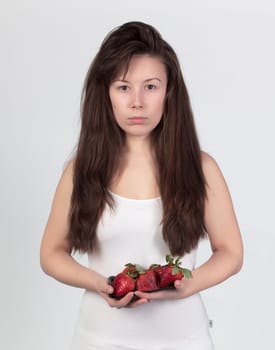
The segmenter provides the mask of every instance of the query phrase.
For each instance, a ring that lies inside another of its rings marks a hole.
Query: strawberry
[[[170,255],[166,255],[167,264],[165,265],[153,264],[146,270],[138,264],[133,264],[129,263],[125,265],[124,270],[115,276],[110,276],[108,279],[108,283],[110,283],[114,289],[113,294],[109,296],[119,299],[126,295],[128,292],[137,290],[144,292],[149,292],[172,286],[175,280],[179,280],[183,278],[191,278],[192,274],[190,270],[180,267],[181,262],[179,260],[179,256],[174,262],[174,258]]]
[[[123,270],[123,271],[116,275],[113,280],[111,284],[114,289],[113,296],[118,299],[124,296],[129,292],[135,290],[136,284],[136,279],[138,276],[138,271],[136,267],[136,265],[129,263],[124,266],[126,266]]]
[[[157,277],[156,274],[153,269],[149,269],[142,273],[141,272],[139,276],[137,279],[137,290],[139,291],[148,292],[153,291],[159,289],[157,281]]]
[[[135,280],[126,273],[122,272],[117,275],[116,275],[112,284],[112,285],[114,289],[113,296],[116,298],[120,298],[126,295],[128,292],[136,290],[135,289]]]
[[[159,288],[165,288],[171,285],[177,280],[181,280],[183,277],[188,278],[192,277],[191,271],[187,269],[183,268],[180,267],[181,262],[179,260],[179,256],[174,262],[174,258],[170,255],[166,255],[166,258],[167,264],[162,266],[158,265],[153,265],[154,267],[153,268],[155,272],[158,276],[159,286]]]

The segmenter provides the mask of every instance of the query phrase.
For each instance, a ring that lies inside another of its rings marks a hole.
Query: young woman
[[[176,54],[170,46],[152,26],[139,22],[131,22],[118,27],[105,38],[87,74],[82,97],[82,124],[76,154],[67,165],[57,187],[52,206],[41,244],[41,265],[45,273],[66,284],[85,289],[72,347],[73,350],[113,349],[160,350],[211,350],[213,346],[209,332],[207,315],[199,292],[223,281],[240,270],[243,256],[242,242],[229,191],[219,167],[213,158],[200,150],[187,91]],[[182,266],[191,269],[193,278],[179,280],[174,283],[174,290],[162,290],[154,293],[130,292],[118,301],[109,296],[114,290],[106,278],[121,271],[126,263],[137,263],[146,267],[154,263],[165,264],[166,253],[181,257]],[[211,242],[212,255],[203,265],[196,267],[196,251],[200,240],[207,236]],[[82,266],[73,257],[73,251],[88,252],[89,267]]]

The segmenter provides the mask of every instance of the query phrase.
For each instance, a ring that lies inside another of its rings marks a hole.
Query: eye
[[[153,90],[157,88],[157,86],[153,84],[148,84],[148,86],[147,84],[145,88],[148,90]]]
[[[124,92],[124,91],[128,91],[129,90],[129,86],[125,85],[121,85],[117,87],[119,88],[118,89]]]

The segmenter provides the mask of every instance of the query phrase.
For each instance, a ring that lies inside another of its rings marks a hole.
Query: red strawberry
[[[156,274],[153,269],[149,269],[143,273],[140,273],[139,277],[137,279],[137,290],[139,291],[148,292],[153,291],[159,289],[157,282],[156,275]]]
[[[139,273],[138,272],[136,266],[130,263],[125,265],[126,267],[122,272],[116,275],[112,283],[112,285],[114,289],[113,296],[116,298],[120,298],[124,296],[129,292],[135,290],[136,283],[136,279]]]
[[[114,289],[113,296],[116,298],[120,298],[124,296],[129,292],[135,290],[135,280],[124,272],[122,272],[115,276],[113,283],[112,284],[112,285]]]
[[[173,257],[169,255],[166,255],[166,259],[167,263],[166,265],[162,266],[159,265],[154,267],[154,270],[158,276],[159,284],[159,288],[165,288],[173,284],[173,282],[177,280],[181,280],[184,277],[188,278],[192,277],[191,271],[180,267],[181,262],[179,261],[179,257],[174,261]]]

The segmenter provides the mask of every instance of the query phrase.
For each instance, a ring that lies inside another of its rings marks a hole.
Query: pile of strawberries
[[[180,267],[181,262],[179,257],[175,259],[170,255],[166,254],[166,265],[153,264],[147,270],[137,264],[128,263],[122,272],[118,273],[116,276],[112,276],[109,278],[109,282],[115,290],[111,296],[117,299],[121,298],[131,291],[135,291],[150,292],[173,287],[174,281],[182,279],[183,277],[188,278],[192,277],[191,271],[185,268]]]

